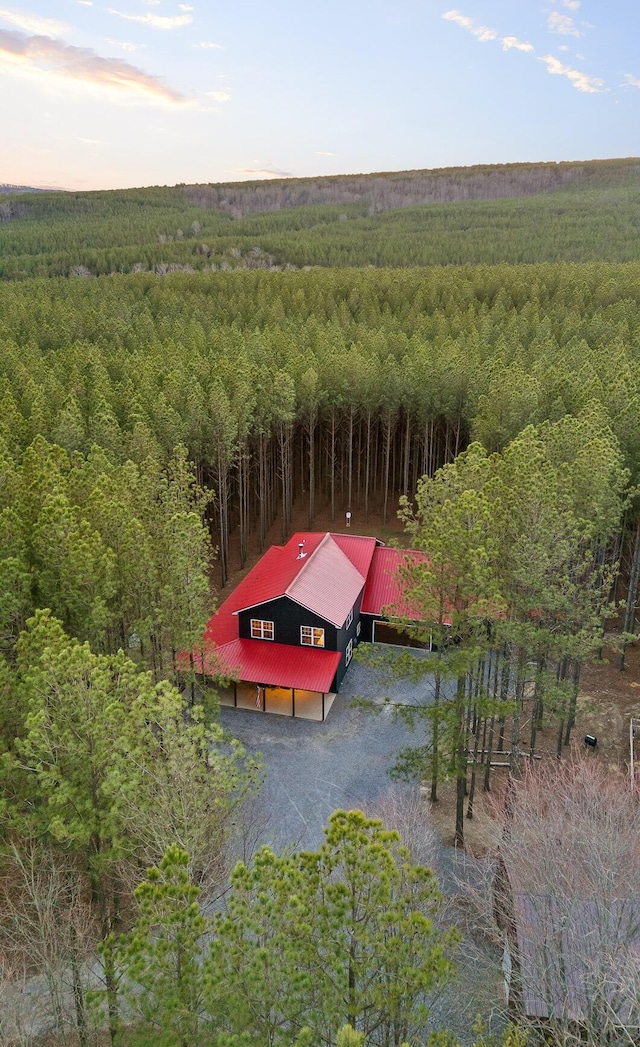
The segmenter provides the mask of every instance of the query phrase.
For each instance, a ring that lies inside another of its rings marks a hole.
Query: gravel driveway
[[[369,666],[354,659],[326,720],[322,723],[222,707],[219,721],[253,753],[260,752],[265,762],[265,782],[260,801],[265,813],[259,840],[275,848],[315,848],[321,841],[328,816],[337,808],[364,808],[368,813],[392,794],[399,799],[415,797],[417,786],[393,782],[388,773],[398,752],[404,747],[421,744],[425,738],[423,726],[412,732],[383,701],[388,690]],[[499,1002],[500,956],[484,942],[470,943],[460,951],[457,979],[440,993],[430,1006],[434,1027],[446,1026],[457,1034],[462,1045],[472,1044],[471,1024],[478,1013],[488,1014]],[[436,842],[432,863],[442,890],[451,897],[458,893],[456,870],[460,862],[454,850]],[[396,680],[393,685],[393,700],[406,703],[424,699],[429,687]],[[351,705],[354,697],[364,697],[377,704],[377,711]],[[429,833],[428,806],[424,804],[425,830]]]
[[[354,660],[349,668],[340,691],[324,723],[226,708],[220,710],[220,722],[252,752],[261,752],[265,762],[266,776],[263,795],[269,817],[271,838],[265,841],[276,849],[285,846],[312,848],[321,842],[323,828],[331,812],[338,808],[370,807],[378,799],[403,787],[391,781],[388,774],[397,753],[404,747],[420,743],[424,736],[418,730],[414,733],[383,704],[382,690],[373,671],[365,665]],[[394,684],[394,697],[405,702],[414,699],[415,689],[410,685]],[[371,699],[380,707],[378,712],[351,706],[355,696]]]

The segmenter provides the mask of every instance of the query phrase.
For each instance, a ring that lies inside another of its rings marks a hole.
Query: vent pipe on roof
[[[299,549],[298,555],[296,559],[300,559],[305,558],[307,554],[305,553],[304,548],[305,543],[304,540],[300,542],[298,547]]]

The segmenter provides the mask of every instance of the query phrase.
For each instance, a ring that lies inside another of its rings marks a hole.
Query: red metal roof
[[[205,630],[205,640],[214,642],[219,646],[238,638],[238,620],[235,613],[245,607],[254,605],[261,594],[266,593],[264,600],[273,599],[271,575],[277,575],[280,564],[281,547],[273,546],[266,552],[258,563],[241,581],[221,605],[209,621]],[[282,593],[276,592],[276,596]]]
[[[377,538],[347,534],[340,534],[332,533],[331,536],[342,551],[351,561],[355,568],[366,579],[376,547],[381,544]]]
[[[231,596],[240,593],[243,602],[236,602],[236,610],[251,607],[285,595],[289,587],[325,536],[321,533],[293,535],[285,546],[272,546],[243,580]],[[304,541],[305,559],[298,559],[299,544]]]
[[[374,552],[370,570],[368,575],[361,608],[363,614],[381,615],[386,607],[396,616],[420,621],[421,613],[419,607],[411,605],[404,597],[401,570],[409,557],[417,562],[426,560],[424,554],[418,551],[397,549],[385,547],[377,547]],[[444,624],[451,624],[447,620]]]
[[[330,691],[341,656],[339,652],[251,640],[238,639],[215,650],[210,657],[205,655],[207,670],[213,674],[227,674],[240,680],[267,685],[298,688],[326,693]]]
[[[340,652],[254,640],[240,640],[238,634],[238,612],[286,595],[291,599],[336,625],[341,627],[364,586],[362,612],[380,615],[384,606],[395,605],[400,613],[412,618],[411,610],[403,601],[398,569],[407,555],[419,555],[381,547],[375,538],[332,533],[298,532],[285,545],[271,547],[222,604],[207,624],[204,641],[210,652],[204,656],[210,673],[228,674],[248,682],[329,692],[341,656]],[[299,547],[302,542],[305,556],[299,558]],[[194,652],[197,665],[201,656]]]
[[[297,603],[338,627],[343,625],[364,587],[365,577],[357,571],[350,559],[343,553],[331,535],[327,533],[287,589],[285,594]]]
[[[222,604],[207,624],[204,639],[212,648],[207,658],[209,672],[233,675],[244,681],[329,692],[341,655],[337,652],[251,640],[239,640],[237,611],[286,595],[341,627],[364,585],[366,575],[357,569],[369,566],[377,539],[332,535],[328,533],[300,532],[292,536],[285,546],[271,547]],[[304,543],[305,558],[298,559],[300,543]],[[198,663],[201,658],[193,653]]]
[[[294,535],[284,547],[272,547],[241,584],[243,590],[235,603],[233,613],[256,606],[285,595],[338,627],[342,625],[364,586],[366,575],[355,566],[354,559],[360,564],[368,566],[375,547],[375,539],[353,537],[351,542],[344,543],[351,553],[351,557],[343,551],[335,536],[327,532],[323,534],[301,532]]]

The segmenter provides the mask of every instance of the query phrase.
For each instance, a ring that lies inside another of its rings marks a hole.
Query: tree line
[[[154,460],[116,465],[97,445],[89,455],[72,454],[38,436],[17,463],[0,443],[0,653],[10,658],[27,621],[38,608],[49,608],[70,635],[89,643],[94,651],[106,653],[124,649],[152,671],[155,680],[179,677],[178,655],[198,645],[211,607],[209,572],[211,560],[210,538],[202,517],[209,495],[198,488],[184,449],[178,447],[164,469]]]
[[[372,211],[389,210],[416,205],[475,199],[485,200],[534,195],[582,180],[609,179],[627,175],[635,168],[634,161],[606,161],[489,165],[419,171],[376,173],[365,175],[342,175],[295,179],[271,179],[267,181],[185,186],[183,190],[188,199],[199,206],[228,212],[236,217],[321,204],[348,204],[364,200]]]
[[[348,509],[365,519],[372,507],[388,518],[401,495],[411,496],[421,475],[432,475],[476,438],[490,451],[499,450],[527,426],[595,410],[617,438],[633,485],[638,474],[638,268],[600,265],[478,268],[416,271],[177,274],[169,282],[148,276],[111,278],[94,284],[64,281],[0,287],[0,430],[8,454],[18,465],[37,436],[63,449],[67,456],[88,455],[96,444],[114,467],[154,460],[162,469],[179,443],[185,445],[199,485],[216,491],[206,510],[218,546],[222,585],[228,577],[230,531],[238,527],[242,565],[246,562],[250,535],[261,550],[270,525],[280,516],[283,538],[290,532],[293,503],[304,499],[311,528],[319,505],[328,507],[331,518]]]
[[[0,206],[0,280],[21,280],[31,277],[86,276],[148,271],[165,274],[178,270],[281,269],[310,266],[411,266],[558,262],[638,261],[639,193],[635,160],[562,164],[514,165],[421,172],[208,186],[183,186],[89,193],[35,193],[3,197]]]
[[[294,503],[304,504],[310,527],[318,510],[395,513],[400,499],[411,542],[428,554],[428,567],[407,566],[407,586],[436,649],[424,663],[436,684],[428,709],[430,748],[404,754],[397,772],[430,779],[434,797],[444,776],[458,782],[456,831],[460,840],[477,785],[490,786],[491,754],[506,752],[514,775],[535,750],[537,730],[553,721],[560,750],[571,732],[581,662],[600,644],[616,565],[626,541],[631,557],[638,464],[638,266],[595,264],[301,272],[238,272],[120,276],[91,281],[46,280],[0,285],[0,710],[3,878],[0,883],[0,937],[12,985],[36,970],[44,974],[53,1023],[72,1025],[84,1045],[96,1021],[112,1038],[157,1039],[165,1023],[177,1042],[245,1043],[333,1043],[342,1025],[384,1047],[417,1038],[429,986],[449,971],[440,930],[426,930],[438,906],[431,879],[398,850],[397,841],[363,816],[338,816],[317,852],[245,860],[228,888],[229,867],[246,845],[260,769],[196,703],[189,666],[179,655],[197,645],[211,607],[211,538],[226,582],[231,529],[237,528],[243,564],[277,518],[288,535]],[[283,927],[296,935],[296,950],[282,947],[282,897],[294,900]],[[209,910],[229,888],[229,911],[210,923]],[[358,910],[369,891],[386,904]],[[100,954],[100,986],[89,977]]]
[[[606,620],[615,610],[610,601],[618,551],[615,538],[627,498],[628,475],[616,439],[597,412],[527,427],[501,451],[491,454],[475,442],[453,462],[420,480],[415,500],[403,499],[401,512],[415,547],[424,553],[424,559],[409,555],[402,571],[405,595],[404,607],[386,609],[398,626],[434,647],[425,658],[408,652],[400,658],[377,655],[377,664],[422,684],[422,702],[396,708],[412,725],[427,721],[427,742],[401,752],[394,772],[398,775],[430,781],[431,800],[437,800],[440,781],[452,779],[456,782],[455,842],[463,846],[465,816],[472,818],[476,784],[490,790],[492,760],[508,768],[513,779],[521,776],[524,760],[537,757],[537,737],[542,728],[553,727],[558,756],[569,742],[575,719],[582,664],[602,647]]]

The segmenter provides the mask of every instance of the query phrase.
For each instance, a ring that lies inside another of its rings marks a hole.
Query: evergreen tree
[[[439,897],[430,871],[411,864],[395,833],[357,811],[336,811],[332,816],[319,850],[278,857],[266,848],[258,854],[252,870],[241,864],[233,874],[228,914],[216,918],[208,970],[208,1005],[213,1013],[224,1015],[226,1030],[271,1044],[291,1044],[306,1026],[317,1042],[331,1042],[333,1031],[346,1021],[372,1044],[401,1044],[427,1027],[429,994],[452,970],[446,953],[456,936],[439,931],[433,923]]]

